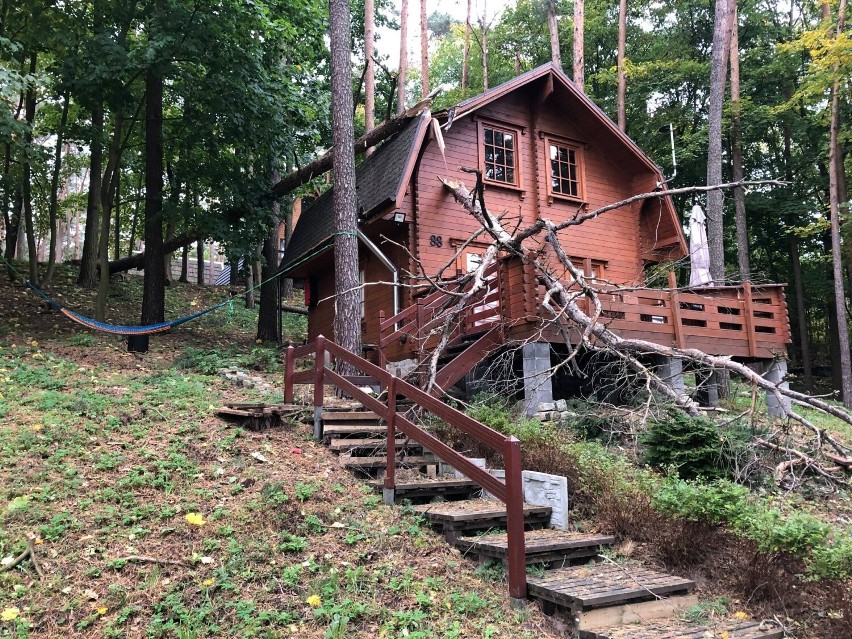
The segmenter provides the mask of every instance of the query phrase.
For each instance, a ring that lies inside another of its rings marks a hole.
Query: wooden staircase
[[[676,620],[678,614],[699,601],[693,593],[694,582],[638,564],[618,565],[610,561],[600,561],[601,551],[616,541],[613,536],[549,529],[551,507],[523,504],[526,563],[537,567],[527,576],[528,598],[538,600],[545,614],[568,613],[576,624],[580,639],[702,639],[710,637],[734,639],[781,639],[784,629],[771,622],[725,620],[713,626],[691,625]],[[397,468],[407,469],[407,477],[399,476],[395,485],[394,499],[416,502],[414,509],[466,556],[481,561],[508,561],[507,508],[503,503],[482,498],[480,486],[467,478],[436,476],[437,458],[422,446],[399,436],[393,444]],[[375,413],[365,410],[327,410],[322,413],[324,443],[339,456],[341,465],[366,478],[374,489],[381,491],[384,483],[376,477],[387,464],[386,428]]]

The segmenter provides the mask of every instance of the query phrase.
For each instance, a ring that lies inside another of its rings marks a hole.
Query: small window
[[[483,124],[481,128],[483,156],[483,177],[486,181],[513,186],[520,186],[518,158],[518,135],[516,131],[487,124]]]
[[[584,200],[585,196],[583,176],[583,160],[581,147],[562,141],[546,139],[550,171],[550,179],[548,185],[548,190],[551,196],[560,197],[577,200]]]

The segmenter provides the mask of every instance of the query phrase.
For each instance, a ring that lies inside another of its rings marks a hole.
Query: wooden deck
[[[528,577],[528,588],[532,596],[580,611],[613,604],[645,600],[667,595],[685,593],[694,588],[695,583],[689,580],[652,570],[643,566],[631,566],[623,567],[604,564],[559,569],[547,572],[544,577]]]

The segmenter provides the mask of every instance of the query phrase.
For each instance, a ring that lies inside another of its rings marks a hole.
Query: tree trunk
[[[57,258],[57,245],[61,239],[58,227],[58,208],[59,186],[62,161],[62,149],[64,142],[65,129],[67,125],[70,100],[68,92],[63,95],[63,104],[59,126],[57,130],[53,169],[51,179],[51,186],[49,208],[50,232],[50,239],[47,271],[43,283],[45,287],[50,286],[55,269]]]
[[[255,305],[254,288],[255,284],[253,276],[254,272],[253,268],[246,269],[245,284],[245,292],[244,296],[246,309],[253,309]]]
[[[407,76],[408,64],[407,56],[408,56],[407,44],[408,32],[408,0],[401,0],[400,17],[400,43],[399,66],[397,81],[398,86],[397,91],[397,114],[404,114],[406,107],[406,93],[405,89]]]
[[[469,83],[470,61],[471,18],[472,0],[467,0],[466,18],[465,23],[463,50],[462,77],[461,83],[462,93],[462,97],[466,99]]]
[[[551,55],[552,61],[561,69],[562,65],[560,44],[556,11],[556,0],[548,0],[546,4],[547,16],[550,39]]]
[[[23,173],[22,188],[24,217],[28,252],[29,280],[37,286],[39,282],[38,265],[38,257],[36,245],[32,196],[32,168],[31,163],[33,139],[33,129],[35,117],[36,103],[35,84],[30,82],[25,99],[25,119],[27,128],[24,138],[26,154],[23,164]],[[30,77],[34,77],[37,67],[37,54],[34,50],[31,54],[29,70]]]
[[[103,104],[99,101],[92,110],[92,127],[93,131],[90,146],[89,186],[87,207],[82,252],[77,284],[85,288],[95,288],[97,281],[97,242],[101,203],[100,198],[103,154],[102,141],[104,118]]]
[[[133,217],[131,223],[131,227],[127,257],[132,257],[134,253],[136,237],[137,226],[139,214],[142,190],[142,172],[140,171],[137,175],[137,183]]]
[[[358,274],[359,270],[357,230],[357,208],[354,153],[351,142],[354,134],[352,117],[351,88],[350,14],[347,0],[330,0],[332,109],[333,157],[334,190],[333,195],[336,235],[334,240],[335,296],[334,339],[340,346],[360,356],[361,352],[361,318]]]
[[[789,236],[791,267],[796,295],[796,306],[800,353],[800,360],[803,370],[803,383],[808,392],[813,391],[813,375],[809,334],[808,317],[806,308],[805,295],[799,256],[798,238],[791,232]]]
[[[375,62],[374,58],[375,16],[374,0],[365,0],[365,28],[364,32],[365,60],[365,132],[369,132],[375,128]],[[366,152],[367,157],[374,152],[374,147],[369,147]]]
[[[188,275],[189,253],[189,245],[183,247],[182,251],[181,260],[181,269],[178,281],[184,283],[188,283]]]
[[[627,19],[627,0],[620,0],[619,15],[617,55],[617,120],[618,126],[622,131],[626,131],[626,82],[625,65],[626,43]]]
[[[110,275],[109,268],[109,257],[111,210],[114,189],[119,168],[121,149],[121,139],[123,131],[123,113],[120,108],[114,115],[114,129],[106,168],[103,178],[100,195],[102,213],[99,228],[100,233],[98,247],[99,281],[96,305],[96,319],[103,322],[105,318],[105,309],[109,288]]]
[[[708,111],[709,141],[707,163],[707,186],[722,184],[722,118],[728,61],[730,53],[731,17],[730,7],[735,5],[735,0],[716,0],[715,5],[714,31],[712,48]],[[723,219],[724,195],[721,189],[707,193],[707,229],[711,276],[715,285],[723,285],[725,281],[725,269],[723,235]]]
[[[832,260],[837,320],[837,327],[841,374],[841,383],[844,407],[852,409],[852,363],[850,359],[849,342],[841,249],[839,197],[839,148],[838,139],[840,127],[840,109],[839,96],[841,88],[841,80],[839,76],[839,67],[835,64],[834,73],[835,78],[831,90],[830,110],[831,108],[829,154],[829,202],[831,221]],[[841,0],[838,10],[837,35],[838,39],[843,34],[845,19],[846,0]]]
[[[196,245],[196,253],[197,251],[196,262],[197,272],[196,283],[199,287],[205,285],[204,274],[204,269],[205,265],[204,258],[204,246],[205,244],[203,240],[199,239]]]
[[[279,242],[278,238],[281,213],[281,207],[279,199],[272,202],[272,218],[271,231],[262,244],[262,268],[260,277],[263,284],[260,290],[260,302],[258,315],[257,340],[280,343],[281,337],[279,331],[280,325],[278,320],[280,312],[280,290],[281,282],[277,279],[267,282],[275,273],[279,265]],[[273,171],[272,180],[273,184],[277,183],[280,177],[277,171]]]
[[[164,321],[165,285],[162,212],[163,204],[163,77],[153,66],[146,71],[146,120],[145,143],[145,216],[144,237],[145,241],[143,295],[141,318],[141,324],[145,325]]]
[[[742,151],[740,81],[740,73],[738,39],[738,22],[736,6],[734,6],[731,19],[732,23],[730,48],[731,86],[731,139],[732,181],[740,181],[744,178]],[[739,270],[741,282],[751,281],[748,235],[745,202],[745,192],[742,187],[734,188],[735,215]]]
[[[573,81],[582,92],[584,89],[584,8],[585,0],[574,0],[573,49]]]
[[[114,259],[120,259],[120,253],[121,219],[120,201],[121,203],[121,170],[117,169],[115,176],[115,189],[113,203],[115,213],[114,228],[114,242],[113,251]]]
[[[16,188],[12,196],[12,209],[10,217],[10,224],[7,228],[5,252],[4,255],[5,259],[10,262],[16,257],[17,245],[20,234],[20,230],[23,206],[23,197],[20,188]],[[13,281],[16,279],[14,274],[11,269],[7,267],[9,279]]]
[[[293,231],[294,220],[300,216],[302,203],[301,198],[294,198],[292,205],[285,207],[283,219],[285,244],[285,250],[289,244]],[[284,278],[281,284],[281,294],[282,298],[289,301],[293,296],[294,292],[293,285],[293,280],[290,278]]]
[[[483,92],[489,88],[488,67],[488,47],[487,38],[488,28],[486,8],[486,2],[483,0],[483,12],[481,20],[481,49],[483,73]]]
[[[428,22],[426,0],[420,0],[420,37],[421,59],[421,97],[424,98],[430,93],[429,70],[428,47]]]

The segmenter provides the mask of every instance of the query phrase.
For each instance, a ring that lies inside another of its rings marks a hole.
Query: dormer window
[[[549,172],[548,193],[554,197],[563,198],[580,201],[585,200],[585,194],[583,156],[583,150],[581,146],[570,142],[552,138],[546,138],[546,147],[548,152]]]
[[[481,167],[484,181],[493,184],[513,188],[521,188],[521,181],[518,149],[519,137],[519,131],[510,127],[493,124],[489,122],[480,122],[479,130]]]

